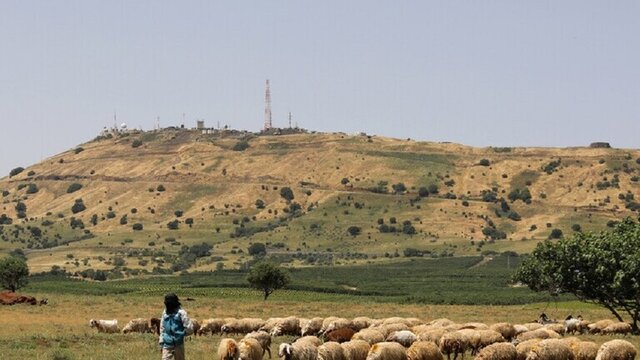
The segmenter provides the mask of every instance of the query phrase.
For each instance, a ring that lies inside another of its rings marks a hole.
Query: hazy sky
[[[455,142],[479,146],[572,146],[607,140],[617,147],[638,147],[640,127],[640,1],[474,1],[358,1],[241,1],[89,1],[50,1],[0,0],[0,176],[17,166],[26,166],[95,137],[103,126],[113,124],[113,113],[131,127],[153,128],[158,115],[162,126],[181,124],[184,112],[187,126],[195,126],[195,119],[203,118],[208,125],[227,124],[235,128],[259,130],[263,122],[264,80],[270,78],[272,87],[274,126],[286,126],[288,110],[301,127],[323,131],[365,132],[396,137]]]

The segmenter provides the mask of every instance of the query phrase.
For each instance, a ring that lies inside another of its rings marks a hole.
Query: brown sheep
[[[483,348],[475,358],[475,360],[517,360],[517,352],[515,346],[510,343],[501,342],[503,343],[495,343]]]
[[[439,350],[438,346],[435,343],[427,341],[415,341],[407,350],[407,356],[408,360],[444,360],[443,356]]]
[[[239,352],[238,345],[234,339],[225,338],[220,341],[217,354],[219,360],[239,360]]]
[[[149,326],[151,330],[154,335],[159,335],[160,333],[160,329],[161,319],[159,318],[154,317],[149,319]]]
[[[272,340],[270,334],[264,331],[255,331],[257,332],[252,332],[246,335],[245,334],[245,338],[253,338],[257,340],[261,346],[262,350],[262,355],[263,357],[265,352],[268,352],[269,356],[269,358],[272,358],[272,355],[270,349],[271,344]]]
[[[370,348],[370,344],[366,341],[362,340],[350,340],[352,341],[345,342],[341,344],[343,351],[345,360],[366,360],[366,358]]]
[[[330,342],[335,342],[340,343],[350,341],[353,336],[356,332],[350,328],[341,328],[334,330],[330,331],[324,334],[324,340]]]
[[[244,338],[238,342],[239,360],[261,360],[263,356],[263,351],[262,347],[258,341],[254,338]]]
[[[366,360],[407,360],[407,354],[405,348],[401,345],[397,343],[393,342],[380,342],[382,343],[377,343],[370,347]]]

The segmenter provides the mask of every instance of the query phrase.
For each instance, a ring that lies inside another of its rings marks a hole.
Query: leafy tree
[[[551,231],[551,232],[548,238],[551,239],[559,239],[563,237],[563,233],[562,230],[555,228]]]
[[[427,187],[429,194],[437,194],[439,190],[437,185],[436,184],[432,184]]]
[[[262,262],[254,265],[251,269],[247,278],[247,280],[251,285],[253,287],[263,291],[264,295],[264,300],[266,301],[269,295],[273,293],[274,291],[284,287],[290,282],[290,278],[288,272],[269,262]]]
[[[421,197],[428,197],[429,195],[429,191],[427,187],[420,187],[418,191],[418,195]]]
[[[13,223],[13,219],[9,217],[5,214],[1,214],[3,215],[0,215],[0,225],[10,225]]]
[[[141,146],[143,145],[141,144],[143,144],[141,140],[137,139],[132,142],[132,146],[133,148],[137,148]]]
[[[254,256],[264,256],[266,253],[266,248],[265,244],[261,243],[254,243],[249,246],[248,251],[249,255]]]
[[[513,278],[527,285],[531,290],[539,292],[548,292],[553,295],[566,293],[575,295],[579,300],[605,306],[618,320],[623,321],[621,313],[627,313],[633,321],[632,327],[637,333],[640,316],[640,247],[640,223],[629,218],[613,226],[613,230],[596,233],[576,233],[572,237],[553,242],[548,240],[538,244],[533,253],[524,260]]]
[[[27,285],[29,272],[28,267],[24,259],[18,257],[10,256],[0,260],[0,281],[3,287],[13,292]]]
[[[128,215],[126,214],[122,216],[120,220],[120,225],[124,225],[128,224]]]
[[[257,199],[255,203],[256,208],[259,209],[264,209],[265,205],[264,201],[260,199]]]
[[[183,211],[181,210],[176,210],[175,212],[174,210],[174,215],[177,217],[182,217],[183,215]]]
[[[38,192],[39,190],[36,184],[32,183],[31,183],[27,185],[27,188],[26,193],[29,194],[34,194]]]
[[[18,167],[11,170],[9,176],[12,177],[17,175],[24,171],[24,168],[22,167]]]
[[[294,198],[294,194],[290,187],[284,187],[280,189],[280,196],[286,200],[288,201],[292,201]]]
[[[479,165],[484,166],[490,166],[490,160],[486,159],[482,159],[479,161]]]
[[[347,230],[347,231],[350,235],[354,237],[360,234],[361,232],[361,228],[357,226],[350,226]]]

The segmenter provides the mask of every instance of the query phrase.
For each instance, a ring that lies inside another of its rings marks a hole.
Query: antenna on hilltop
[[[265,112],[264,127],[264,131],[266,131],[272,128],[272,120],[271,103],[271,99],[270,84],[268,79],[266,80],[265,99]]]
[[[292,127],[292,113],[290,112],[288,113],[288,117],[289,129],[293,128]]]

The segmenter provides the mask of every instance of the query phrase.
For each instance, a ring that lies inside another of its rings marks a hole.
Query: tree
[[[618,320],[623,321],[621,313],[627,313],[633,321],[632,327],[637,333],[640,316],[640,284],[637,280],[640,276],[640,223],[628,217],[611,230],[597,233],[576,233],[572,237],[553,242],[549,240],[539,243],[531,255],[524,260],[513,278],[525,284],[532,290],[538,292],[548,292],[553,295],[566,293],[575,295],[579,300],[605,306]]]
[[[13,292],[27,285],[29,272],[28,267],[24,259],[12,256],[0,260],[0,281],[2,284],[3,288],[7,289]]]
[[[354,237],[360,234],[361,232],[361,228],[357,226],[350,226],[347,230],[347,231],[350,235]]]
[[[75,214],[83,211],[87,208],[86,207],[84,204],[82,199],[76,199],[74,204],[71,209],[72,213]]]
[[[75,192],[79,190],[83,187],[83,185],[78,183],[74,183],[70,184],[66,191],[67,193],[71,193]]]
[[[261,243],[254,243],[249,246],[248,251],[249,255],[254,256],[264,256],[266,253],[266,248],[265,244]]]
[[[294,194],[290,187],[284,187],[280,189],[280,196],[289,202],[293,200],[294,198]]]
[[[255,203],[256,208],[259,209],[263,209],[265,208],[265,204],[263,200],[259,199],[257,199]]]
[[[401,182],[392,185],[392,188],[395,194],[400,194],[405,192],[406,190],[406,186]]]
[[[266,262],[262,262],[254,265],[251,269],[247,278],[247,280],[251,285],[253,287],[263,291],[264,295],[264,300],[266,301],[269,295],[275,291],[286,286],[290,281],[289,273],[271,263]]]
[[[242,151],[246,150],[250,146],[248,142],[245,140],[240,140],[233,146],[232,150],[237,151]]]
[[[479,161],[479,165],[484,166],[490,166],[490,160],[486,159],[482,159]]]
[[[418,193],[420,197],[428,197],[429,195],[429,189],[428,191],[427,187],[420,187]]]
[[[22,167],[18,167],[13,169],[10,171],[9,177],[12,177],[17,175],[24,171],[24,168]]]

